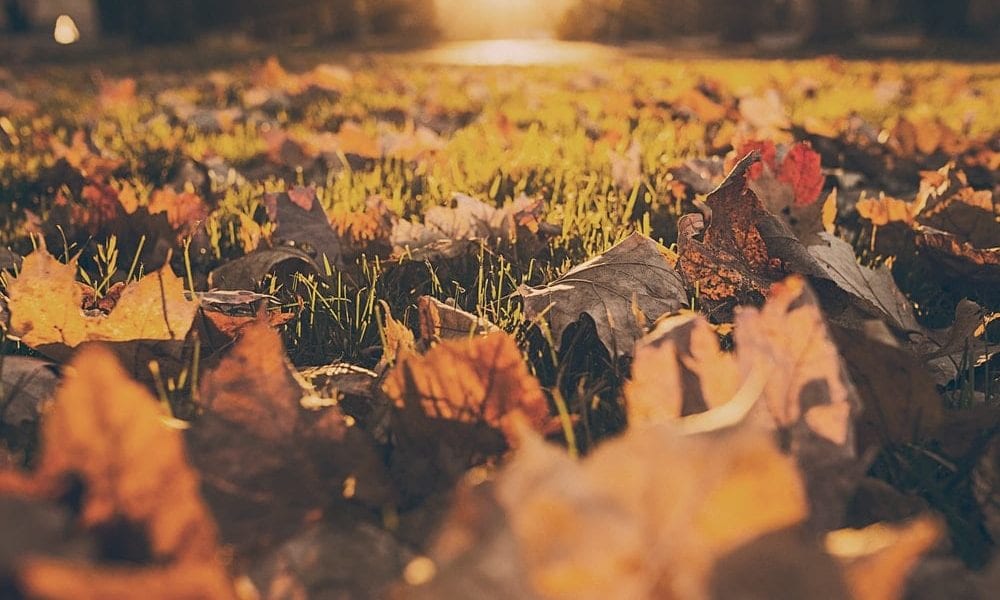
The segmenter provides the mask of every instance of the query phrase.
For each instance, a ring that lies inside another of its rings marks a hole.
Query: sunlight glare
[[[552,40],[508,39],[445,43],[423,52],[414,55],[417,61],[438,64],[476,66],[515,66],[569,64],[591,64],[613,58],[617,55],[616,51],[608,47],[584,42],[563,42]]]
[[[70,45],[80,40],[80,32],[75,22],[69,15],[61,14],[56,18],[53,36],[57,43],[63,45]]]

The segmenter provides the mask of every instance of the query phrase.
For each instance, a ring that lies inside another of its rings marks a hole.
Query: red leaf
[[[790,184],[794,189],[794,206],[805,206],[813,203],[819,196],[824,184],[824,177],[821,171],[821,161],[820,156],[817,152],[813,151],[809,142],[799,142],[790,148],[781,165],[778,177],[780,181]]]
[[[773,173],[777,170],[776,149],[774,142],[770,140],[747,140],[738,147],[735,157],[737,160],[756,150],[760,151],[760,161],[751,165],[748,171],[749,180],[752,181],[757,179],[762,175],[765,164]],[[730,169],[735,163],[729,166]]]

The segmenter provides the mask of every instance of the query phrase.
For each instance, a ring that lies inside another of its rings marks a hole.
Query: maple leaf
[[[44,247],[25,257],[20,274],[10,280],[8,287],[10,318],[10,333],[19,337],[26,345],[43,350],[57,351],[61,348],[74,348],[86,341],[183,340],[190,328],[198,308],[198,301],[185,298],[183,281],[172,273],[169,265],[122,288],[119,299],[107,314],[86,314],[82,308],[84,295],[76,279],[77,268],[74,260],[67,264],[57,261]]]
[[[220,558],[215,524],[200,497],[198,476],[187,464],[182,434],[168,426],[147,389],[128,378],[112,353],[100,346],[88,346],[75,357],[42,425],[43,450],[37,468],[19,488],[34,490],[35,497],[53,497],[64,492],[66,477],[79,476],[87,487],[79,517],[80,525],[93,531],[123,519],[143,529],[151,551],[147,563],[128,568],[102,564],[68,562],[42,557],[25,560],[18,574],[20,584],[30,597],[59,598],[127,598],[135,594],[135,585],[151,585],[151,597],[175,597],[165,592],[183,590],[196,597],[236,598]],[[0,491],[18,491],[9,473],[0,478]]]
[[[677,311],[687,304],[687,296],[680,277],[672,268],[661,246],[646,236],[636,232],[604,253],[574,267],[548,285],[534,288],[523,286],[517,291],[524,300],[527,319],[545,318],[551,328],[554,340],[560,341],[564,331],[584,313],[594,319],[601,342],[616,355],[630,354],[637,339],[643,334],[646,320],[654,320],[665,314]]]
[[[508,334],[498,331],[478,337],[443,341],[429,350],[425,355],[403,354],[387,375],[382,388],[399,409],[419,410],[428,417],[467,423],[483,423],[507,433],[510,441],[510,416],[516,412],[526,418],[533,428],[543,430],[550,420],[548,403],[536,379],[531,375],[516,343]]]

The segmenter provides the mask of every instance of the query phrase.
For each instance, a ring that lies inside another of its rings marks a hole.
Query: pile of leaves
[[[639,62],[572,69],[440,69],[396,58],[287,71],[275,58],[250,70],[83,81],[35,73],[0,73],[1,323],[5,342],[0,371],[0,596],[35,598],[202,598],[855,598],[987,597],[1000,583],[1000,437],[999,311],[1000,307],[1000,73],[992,66],[846,63],[833,58],[793,63]]]

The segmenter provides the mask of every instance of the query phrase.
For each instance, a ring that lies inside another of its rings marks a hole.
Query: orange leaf
[[[82,477],[86,491],[80,516],[81,525],[91,529],[123,518],[145,529],[155,567],[131,570],[132,581],[161,581],[177,581],[188,588],[193,597],[234,597],[219,556],[215,524],[201,499],[198,477],[186,462],[184,444],[180,432],[168,426],[147,389],[128,378],[113,354],[101,346],[88,346],[69,365],[68,375],[42,425],[43,452],[33,478],[39,489],[59,493],[68,475]],[[22,582],[31,597],[60,598],[124,598],[130,596],[114,577],[117,571],[93,565],[62,563],[43,559],[27,561],[22,572]]]
[[[791,185],[794,189],[794,204],[799,207],[814,203],[822,190],[825,180],[821,170],[821,157],[817,152],[813,151],[809,142],[799,142],[792,146],[783,160],[778,175],[778,179]]]
[[[513,412],[523,414],[534,429],[542,431],[549,420],[548,404],[538,381],[531,375],[516,343],[507,333],[497,331],[477,338],[443,341],[422,356],[411,354],[400,356],[397,363],[387,376],[382,388],[399,408],[414,407],[431,417],[468,423],[483,423],[508,433]]]

